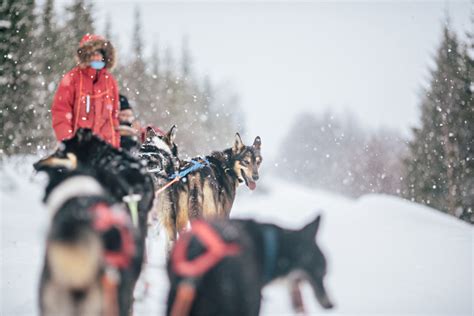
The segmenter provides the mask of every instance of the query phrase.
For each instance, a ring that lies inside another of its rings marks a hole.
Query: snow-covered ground
[[[250,194],[245,187],[239,188],[236,204],[232,212],[232,217],[248,217],[276,223],[289,228],[299,228],[318,213],[324,214],[319,239],[320,246],[327,255],[329,267],[327,287],[336,308],[330,311],[323,311],[317,304],[308,286],[303,289],[306,306],[311,314],[354,315],[473,315],[473,255],[474,251],[472,226],[423,206],[393,197],[380,195],[368,195],[356,200],[349,199],[323,191],[313,190],[267,176],[259,184],[255,193]],[[32,177],[30,157],[0,165],[0,202],[1,250],[0,254],[1,270],[0,315],[37,315],[37,289],[40,270],[42,264],[44,240],[48,222],[48,214],[41,204],[44,180],[41,176]],[[142,277],[150,283],[148,294],[135,303],[136,315],[162,315],[168,286],[164,268],[163,233],[157,236],[152,233],[149,241],[150,261]],[[284,281],[276,281],[265,289],[261,315],[288,315],[292,313]],[[138,288],[137,295],[141,296],[142,291]]]

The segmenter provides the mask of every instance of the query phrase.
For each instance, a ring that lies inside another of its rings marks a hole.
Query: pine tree
[[[181,66],[181,77],[185,80],[189,77],[191,76],[192,59],[189,50],[189,41],[187,37],[183,37],[182,41],[182,45]]]
[[[115,43],[114,38],[113,40],[112,29],[112,24],[111,19],[109,14],[107,14],[106,17],[104,32],[104,35],[106,39],[114,43]]]
[[[316,152],[320,149],[317,146],[319,133],[318,128],[319,122],[314,114],[305,112],[296,117],[287,134],[281,143],[278,156],[280,160],[276,162],[280,169],[280,174],[289,180],[293,179],[297,182],[312,186],[318,186],[320,178],[313,177],[315,170],[311,170],[312,165],[318,165],[321,169],[325,168],[321,164],[320,155]]]
[[[144,48],[142,36],[141,16],[139,8],[137,7],[134,14],[135,21],[134,23],[132,45],[132,59],[126,62],[126,66],[122,68],[121,75],[118,79],[122,81],[118,83],[122,86],[121,92],[127,96],[129,100],[134,106],[135,111],[141,119],[152,124],[153,126],[153,112],[150,106],[150,99],[151,77],[146,68],[144,53]]]
[[[169,126],[173,124],[177,124],[176,119],[180,114],[177,108],[176,92],[178,88],[176,81],[176,72],[175,63],[172,50],[168,45],[165,50],[163,61],[163,77],[162,84],[160,84],[160,90],[158,91],[161,96],[160,109],[161,112],[160,119],[157,123],[164,124],[160,126]],[[178,125],[178,130],[182,127]]]
[[[64,70],[59,66],[63,62],[62,47],[58,46],[60,35],[59,25],[57,25],[54,10],[54,0],[47,0],[44,6],[43,13],[40,20],[39,31],[37,38],[35,61],[37,65],[39,84],[43,87],[42,91],[37,91],[37,109],[38,132],[41,136],[41,144],[43,148],[48,144],[54,142],[54,138],[51,126],[51,118],[50,109],[53,97],[57,86],[61,78],[61,75]]]
[[[181,49],[181,59],[180,64],[181,68],[176,81],[178,88],[177,92],[178,108],[179,117],[181,129],[185,133],[189,135],[183,145],[184,149],[191,153],[207,153],[210,149],[212,138],[210,137],[209,122],[209,105],[205,96],[194,75],[192,67],[192,60],[187,37],[183,37]]]
[[[444,100],[442,110],[442,122],[441,131],[443,135],[443,139],[442,143],[445,154],[445,162],[447,184],[446,209],[448,213],[459,216],[462,212],[461,189],[461,185],[460,181],[463,173],[463,167],[461,157],[460,139],[462,131],[462,125],[463,95],[465,88],[465,83],[463,80],[461,72],[462,68],[458,42],[454,33],[449,39],[449,34],[445,34],[445,38],[450,40],[448,43],[448,50],[446,55],[447,67],[443,69],[445,84],[444,89],[437,90],[439,94],[436,99],[440,99],[444,95]]]
[[[59,37],[59,33],[54,14],[54,0],[47,0],[44,5],[43,13],[40,20],[40,33],[38,37],[38,43],[41,53],[35,58],[39,65],[40,74],[43,80],[42,84],[45,90],[46,91],[51,92],[49,88],[49,84],[57,81],[58,75],[55,66],[57,60],[56,53],[59,48],[56,46]]]
[[[0,66],[0,109],[1,135],[0,154],[6,154],[25,153],[32,152],[34,146],[37,142],[35,114],[37,110],[34,103],[33,92],[36,88],[36,72],[33,57],[34,30],[36,29],[34,11],[35,5],[33,0],[25,1],[5,0],[0,7],[0,56],[2,60]]]
[[[430,205],[445,212],[459,216],[462,211],[462,185],[460,181],[464,170],[461,158],[462,119],[461,114],[463,106],[463,92],[466,87],[466,82],[462,80],[462,68],[457,37],[449,29],[449,23],[443,28],[443,38],[435,59],[436,69],[431,72],[432,77],[429,87],[421,104],[421,127],[414,130],[414,139],[409,143],[410,151],[409,157],[405,160],[406,170],[405,181],[408,189],[406,193],[413,200]]]
[[[401,188],[402,184],[400,179],[403,171],[403,166],[400,157],[403,156],[406,146],[403,139],[400,138],[397,133],[387,130],[379,130],[371,136],[365,147],[364,159],[360,159],[363,164],[363,172],[365,176],[365,192],[391,194],[396,195],[400,195]]]
[[[58,65],[64,73],[73,68],[76,64],[75,58],[77,49],[80,41],[85,34],[94,34],[94,23],[92,13],[93,5],[86,0],[74,0],[73,3],[66,7],[67,19],[61,33],[59,44],[62,49],[58,52],[63,52],[62,56],[58,56],[62,61],[60,65]]]
[[[460,175],[460,191],[462,202],[462,211],[461,218],[474,224],[474,127],[474,96],[473,98],[474,89],[474,11],[472,11],[471,18],[471,29],[467,34],[467,41],[464,46],[462,52],[462,66],[461,77],[464,83],[464,89],[462,89],[460,116],[460,131],[458,136],[460,145],[460,162],[462,166],[462,172]]]
[[[158,43],[154,42],[152,50],[151,60],[150,61],[151,67],[150,90],[151,95],[150,96],[150,109],[153,113],[153,115],[158,121],[160,118],[159,114],[161,102],[162,100],[160,90],[161,92],[162,74],[160,73],[161,69],[161,64],[159,52]]]
[[[161,64],[159,52],[159,46],[157,42],[156,41],[153,45],[152,53],[151,57],[152,71],[152,75],[157,78],[154,79],[160,78]]]

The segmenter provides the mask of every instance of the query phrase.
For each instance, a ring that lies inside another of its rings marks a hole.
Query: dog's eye
[[[243,160],[242,163],[245,167],[246,166],[250,164],[250,161],[246,160]]]

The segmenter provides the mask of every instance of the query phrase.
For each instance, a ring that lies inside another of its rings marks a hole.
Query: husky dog
[[[151,127],[147,128],[144,141],[139,150],[138,155],[141,160],[146,164],[147,171],[153,179],[156,196],[150,218],[151,221],[159,219],[161,213],[171,214],[175,213],[176,190],[172,187],[163,190],[164,186],[170,182],[170,177],[174,175],[179,169],[180,162],[178,158],[178,148],[174,141],[176,134],[176,126],[174,125],[166,134],[160,135]],[[158,194],[161,190],[162,192]]]
[[[126,205],[130,208],[136,202],[138,217],[135,224],[138,232],[139,240],[136,251],[138,255],[134,257],[135,281],[140,275],[144,255],[148,213],[152,206],[154,198],[153,181],[140,161],[127,152],[115,148],[98,137],[92,134],[91,129],[79,129],[73,138],[61,142],[56,152],[38,162],[37,166],[53,168],[58,168],[62,170],[71,171],[78,169],[86,169],[94,172],[95,178],[109,194],[109,198],[113,199],[115,203],[121,203],[128,197],[136,197],[136,201],[132,201]]]
[[[57,151],[50,156],[45,158],[48,164],[57,165],[62,165],[72,170],[78,167],[85,167],[94,170],[99,175],[98,180],[118,201],[122,201],[124,197],[131,194],[135,194],[141,196],[138,202],[139,224],[140,230],[145,232],[146,227],[147,213],[151,208],[154,198],[153,185],[153,181],[146,171],[140,160],[125,151],[115,148],[92,133],[91,129],[86,129],[80,128],[76,133],[74,137],[61,142]],[[75,162],[69,159],[73,156],[75,157]],[[71,157],[68,153],[74,154]]]
[[[135,234],[129,215],[122,205],[117,205],[115,200],[97,180],[97,176],[94,172],[80,169],[69,170],[62,165],[53,165],[46,159],[34,164],[35,170],[48,172],[49,180],[45,195],[44,201],[52,216],[50,227],[48,232],[45,258],[39,286],[39,302],[41,315],[117,315],[124,316],[130,314],[133,298],[133,290],[139,268],[141,254],[136,252],[140,240]],[[69,161],[75,161],[73,154],[68,153]]]
[[[325,308],[333,308],[325,289],[324,280],[326,273],[326,259],[315,241],[320,221],[319,216],[300,230],[287,230],[275,225],[258,223],[252,220],[215,220],[208,223],[201,221],[194,222],[191,231],[182,235],[174,247],[167,265],[170,287],[167,306],[167,315],[258,315],[260,310],[261,292],[262,288],[276,278],[287,276],[291,273],[298,273],[309,282],[320,305]]]
[[[249,189],[254,190],[259,176],[258,171],[262,161],[261,150],[261,139],[257,135],[252,146],[246,146],[237,132],[233,147],[222,151],[216,151],[203,158],[199,157],[181,163],[180,171],[184,171],[198,164],[202,167],[194,170],[186,175],[172,187],[172,200],[173,208],[166,208],[160,214],[162,222],[167,232],[168,240],[167,246],[169,251],[179,232],[183,231],[191,220],[202,218],[208,219],[215,218],[228,218],[235,198],[237,187],[244,182]]]
[[[174,124],[169,131],[165,135],[160,135],[151,127],[147,127],[144,141],[140,148],[138,155],[141,160],[145,162],[147,171],[152,177],[155,187],[155,192],[170,180],[168,179],[178,170],[180,163],[178,156],[178,148],[174,141],[176,134],[176,127]]]

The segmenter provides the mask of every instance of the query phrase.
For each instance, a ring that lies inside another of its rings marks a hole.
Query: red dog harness
[[[119,314],[118,293],[118,285],[120,281],[119,269],[128,268],[135,253],[135,248],[134,239],[131,230],[131,222],[127,213],[123,212],[116,212],[104,203],[99,203],[91,209],[94,217],[93,226],[99,233],[104,233],[113,228],[119,231],[121,242],[121,249],[117,251],[106,250],[104,255],[105,259],[106,267],[104,274],[101,280],[104,293],[103,297],[104,301],[104,316],[115,316]]]
[[[202,220],[197,220],[192,222],[192,226],[191,231],[181,236],[177,242],[172,254],[172,266],[175,273],[182,277],[198,277],[204,274],[220,262],[225,257],[239,254],[240,248],[238,244],[227,244],[211,226]],[[187,260],[187,252],[189,244],[193,236],[199,239],[199,240],[207,250],[205,253],[192,260]]]
[[[227,256],[237,255],[240,251],[240,245],[226,243],[219,235],[212,226],[201,220],[192,221],[192,226],[191,231],[181,236],[174,247],[171,259],[172,268],[176,274],[184,279],[178,286],[176,296],[171,311],[171,316],[184,316],[189,314],[193,302],[196,294],[195,283],[188,281],[203,275],[215,266]],[[187,253],[192,237],[196,237],[203,245],[208,250],[193,260],[187,260]]]
[[[130,220],[125,212],[115,212],[107,205],[103,203],[99,203],[92,209],[94,214],[94,228],[99,232],[103,233],[113,228],[117,229],[120,234],[122,248],[118,251],[105,251],[105,261],[107,265],[116,268],[127,268],[130,264],[131,260],[135,253],[135,247],[134,240],[130,228]]]

